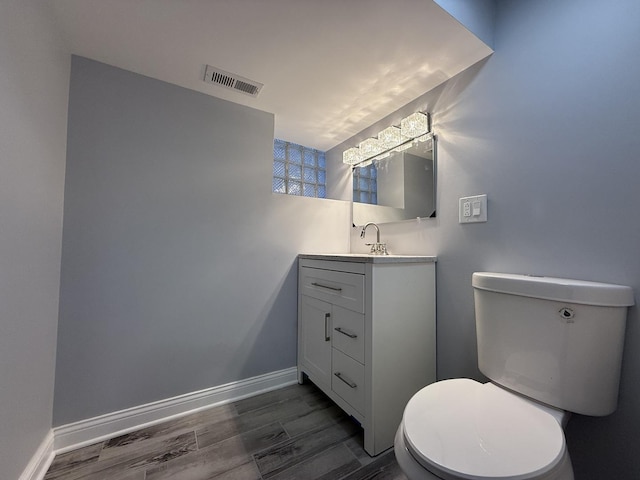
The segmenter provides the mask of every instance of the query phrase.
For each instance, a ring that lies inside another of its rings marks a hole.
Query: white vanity
[[[298,378],[301,383],[305,375],[344,410],[360,422],[364,430],[364,448],[371,455],[376,455],[391,447],[407,401],[421,388],[436,380],[435,267],[436,258],[428,256],[346,254],[320,255],[304,254],[299,256],[298,331]]]

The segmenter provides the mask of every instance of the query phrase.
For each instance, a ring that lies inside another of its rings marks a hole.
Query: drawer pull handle
[[[321,283],[312,282],[311,285],[317,287],[319,287],[335,291],[339,292],[343,291],[341,287],[335,287],[327,285],[319,284]]]
[[[357,386],[357,384],[356,384],[351,381],[347,379],[342,376],[341,372],[335,372],[334,375],[339,379],[349,386],[350,388],[355,389]]]
[[[343,334],[350,338],[354,339],[357,338],[357,335],[346,331],[344,330],[340,327],[335,327],[334,330],[338,331],[338,332]]]
[[[325,341],[330,341],[329,327],[328,326],[330,318],[331,313],[326,313],[325,316]]]

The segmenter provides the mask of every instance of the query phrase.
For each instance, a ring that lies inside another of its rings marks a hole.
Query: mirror
[[[367,165],[355,166],[353,170],[353,200],[352,204],[353,224],[359,226],[368,222],[383,223],[395,222],[423,217],[436,217],[436,175],[437,157],[436,153],[437,139],[433,134],[427,140],[414,142],[405,150],[392,152],[390,156]]]

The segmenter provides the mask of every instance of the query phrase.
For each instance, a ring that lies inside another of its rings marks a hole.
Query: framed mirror
[[[386,223],[436,216],[436,192],[437,140],[436,135],[431,135],[424,141],[415,141],[404,151],[394,151],[386,158],[374,161],[368,165],[361,165],[353,167],[353,196],[352,207],[353,225],[360,226],[369,222]]]

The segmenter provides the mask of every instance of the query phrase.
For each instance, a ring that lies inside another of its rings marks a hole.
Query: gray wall
[[[10,479],[18,478],[51,429],[61,247],[67,103],[69,75],[69,56],[60,48],[61,42],[49,20],[50,12],[46,1],[17,0],[0,2],[0,477]]]
[[[296,362],[296,255],[301,251],[348,250],[349,205],[341,202],[271,194],[274,116],[79,57],[72,57],[59,326],[54,413],[54,426],[294,366]]]
[[[438,176],[438,218],[382,226],[382,236],[392,252],[437,254],[438,378],[467,376],[482,379],[477,369],[471,273],[477,271],[523,272],[632,285],[640,302],[640,217],[635,200],[640,176],[640,27],[640,3],[635,0],[611,2],[575,0],[524,0],[496,2],[495,54],[483,63],[456,77],[389,118],[394,121],[422,107],[434,113],[435,132],[439,135]],[[568,425],[567,437],[577,479],[640,479],[640,381],[640,320],[637,306],[629,313],[618,411],[607,418],[593,418],[575,415]],[[458,225],[458,197],[487,193],[489,223]],[[352,233],[352,251],[366,251],[355,229]],[[374,133],[390,123],[372,127]],[[336,151],[327,155],[335,160]]]

